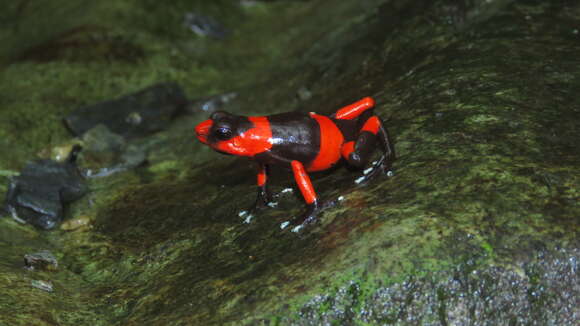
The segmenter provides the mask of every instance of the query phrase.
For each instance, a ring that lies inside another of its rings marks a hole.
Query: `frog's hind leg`
[[[376,102],[370,97],[365,97],[365,98],[344,107],[336,111],[332,116],[332,118],[343,120],[352,120],[358,118],[362,114],[373,108]]]
[[[337,111],[332,117],[337,120],[357,120],[357,123],[360,127],[355,140],[346,142],[342,148],[342,155],[347,162],[352,166],[361,168],[365,166],[371,158],[378,141],[383,154],[378,161],[374,163],[373,167],[365,170],[365,175],[361,178],[357,179],[358,184],[365,182],[382,172],[390,172],[392,162],[395,158],[395,154],[394,147],[391,141],[388,133],[381,119],[373,113],[375,102],[371,97],[366,97],[358,101],[342,108]]]
[[[332,117],[337,120],[349,120],[358,125],[357,138],[353,141],[346,142],[342,147],[342,155],[350,165],[361,168],[367,164],[375,148],[376,144],[377,133],[379,121],[374,121],[378,118],[372,114],[375,102],[371,97],[367,97],[339,109]]]
[[[366,120],[359,131],[356,140],[347,142],[342,146],[342,156],[349,164],[355,167],[361,168],[367,165],[377,145],[377,140],[380,144],[380,147],[383,153],[377,162],[375,162],[372,167],[364,171],[364,176],[358,179],[356,183],[363,183],[373,178],[381,172],[388,172],[391,168],[391,163],[394,159],[395,155],[394,149],[388,133],[381,120],[378,116],[373,115]]]

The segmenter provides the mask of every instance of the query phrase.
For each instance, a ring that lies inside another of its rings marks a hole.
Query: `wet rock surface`
[[[474,268],[468,265],[457,266],[455,270],[426,277],[414,276],[387,286],[377,284],[370,292],[361,287],[362,283],[354,282],[339,288],[331,295],[317,296],[301,308],[298,319],[285,319],[283,324],[310,325],[320,325],[336,323],[347,325],[364,322],[370,324],[453,325],[574,325],[580,321],[580,309],[577,304],[580,293],[579,265],[580,253],[577,249],[544,250],[537,256],[526,262],[515,262],[518,266],[502,267]]]

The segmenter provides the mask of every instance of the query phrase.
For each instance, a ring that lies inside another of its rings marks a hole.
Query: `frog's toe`
[[[298,232],[306,226],[317,221],[317,217],[322,210],[328,206],[319,203],[318,201],[315,201],[307,206],[307,210],[301,215],[292,219],[292,220],[284,222],[280,225],[281,229],[285,229],[289,226],[292,232]]]
[[[394,172],[389,165],[385,163],[385,157],[383,156],[377,161],[373,162],[372,166],[364,170],[363,171],[363,175],[353,181],[358,185],[363,185],[367,183],[378,176],[384,173],[389,177],[394,176]]]
[[[243,218],[243,222],[247,224],[251,223],[254,217],[254,215],[251,211],[247,210],[243,210],[238,213],[239,218]]]
[[[276,202],[271,201],[265,202],[257,201],[247,209],[239,213],[241,214],[245,212],[246,214],[250,215],[254,215],[258,213],[260,211],[269,208],[273,208],[277,207],[278,203]]]
[[[380,174],[381,170],[380,168],[371,167],[363,171],[363,175],[356,179],[355,179],[354,183],[358,185],[363,185],[367,183],[375,178]]]
[[[305,220],[298,224],[299,223],[294,224],[292,228],[291,229],[290,228],[291,232],[297,233],[299,232],[307,226],[316,222],[317,220],[317,218],[313,216],[306,218]]]
[[[282,222],[280,225],[281,230],[288,229],[292,232],[297,233],[299,232],[308,225],[317,221],[317,217],[311,216],[305,218],[301,216],[288,221]]]

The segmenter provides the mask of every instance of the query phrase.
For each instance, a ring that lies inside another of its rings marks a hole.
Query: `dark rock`
[[[84,163],[89,162],[91,166],[110,166],[115,164],[118,158],[119,154],[126,145],[125,139],[121,136],[110,131],[105,125],[100,124],[85,133],[82,137],[83,145],[84,148],[82,158]],[[86,167],[85,163],[82,167]]]
[[[77,145],[72,150],[66,162],[62,163],[46,159],[29,162],[24,168],[19,176],[11,178],[5,201],[5,208],[12,217],[21,223],[28,223],[46,230],[54,228],[63,218],[63,205],[82,197],[88,190],[75,162],[81,147]]]
[[[121,136],[110,131],[106,126],[100,124],[85,133],[82,138],[84,147],[82,158],[82,165],[85,169],[85,176],[90,177],[97,177],[108,176],[114,173],[124,171],[138,166],[145,162],[147,158],[145,147],[130,144]]]
[[[144,136],[163,129],[167,127],[174,116],[187,101],[181,88],[176,83],[163,83],[154,85],[135,93],[81,108],[68,115],[64,120],[67,126],[75,136],[81,136],[86,132],[100,123],[106,126],[112,131],[126,138]]]

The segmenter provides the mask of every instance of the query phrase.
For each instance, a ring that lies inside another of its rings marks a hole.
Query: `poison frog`
[[[370,96],[343,107],[330,116],[321,115],[316,113],[290,112],[264,116],[252,116],[248,117],[236,115],[223,111],[216,111],[206,120],[198,124],[195,129],[198,140],[219,153],[250,158],[257,163],[257,175],[258,197],[251,210],[267,206],[272,202],[272,196],[268,189],[268,178],[271,165],[280,165],[291,169],[298,187],[306,203],[306,211],[289,223],[298,227],[314,221],[323,207],[313,187],[308,173],[328,170],[341,161],[359,169],[367,165],[377,147],[382,151],[382,155],[359,181],[367,181],[382,172],[390,172],[392,162],[395,158],[394,146],[382,120],[372,112],[375,102]]]

